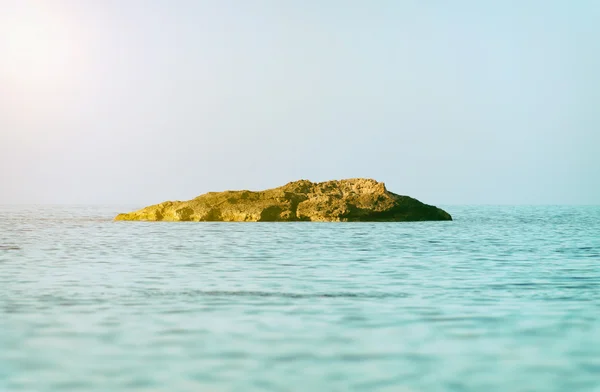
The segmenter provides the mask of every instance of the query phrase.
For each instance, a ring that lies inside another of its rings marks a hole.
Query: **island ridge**
[[[133,212],[120,214],[114,219],[120,221],[235,221],[258,222],[294,221],[319,221],[350,222],[362,221],[385,222],[416,221],[445,221],[452,220],[450,214],[439,208],[425,204],[411,197],[398,195],[387,190],[383,182],[378,182],[372,179],[356,178],[315,183],[305,180],[291,182],[281,187],[260,191],[241,190],[237,191],[209,192],[188,201],[169,201],[147,207]]]

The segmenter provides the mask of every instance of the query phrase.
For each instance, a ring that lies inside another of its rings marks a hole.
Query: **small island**
[[[413,221],[452,221],[450,214],[439,208],[425,204],[413,198],[396,194],[388,191],[383,183],[370,179],[357,178],[353,179],[337,180],[316,183],[306,180],[291,182],[281,187],[260,191],[237,191],[209,192],[188,201],[168,201],[133,212],[120,214],[114,219],[120,221],[197,221],[258,222],[308,221],[331,222],[390,222]]]

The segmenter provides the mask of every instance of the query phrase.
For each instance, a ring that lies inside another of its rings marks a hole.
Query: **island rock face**
[[[133,212],[118,215],[114,220],[127,221],[242,221],[263,222],[286,221],[379,221],[386,222],[452,220],[451,216],[443,210],[423,203],[411,197],[398,195],[388,191],[383,183],[370,179],[357,178],[316,183],[306,180],[301,180],[289,183],[281,187],[262,191],[237,191],[209,192],[188,201],[168,201]]]

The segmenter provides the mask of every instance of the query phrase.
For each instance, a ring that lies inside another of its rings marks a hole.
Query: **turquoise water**
[[[137,207],[20,207],[0,206],[0,391],[514,391],[600,391],[600,207],[445,207],[456,220],[451,222],[389,223],[166,223],[111,222],[112,215]]]

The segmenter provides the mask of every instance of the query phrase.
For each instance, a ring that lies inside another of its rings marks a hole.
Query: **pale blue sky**
[[[600,1],[273,1],[0,0],[0,203],[133,203],[141,206],[169,199],[188,199],[210,190],[271,188],[302,177],[315,181],[353,177],[370,177],[385,182],[390,190],[434,204],[600,204]]]

